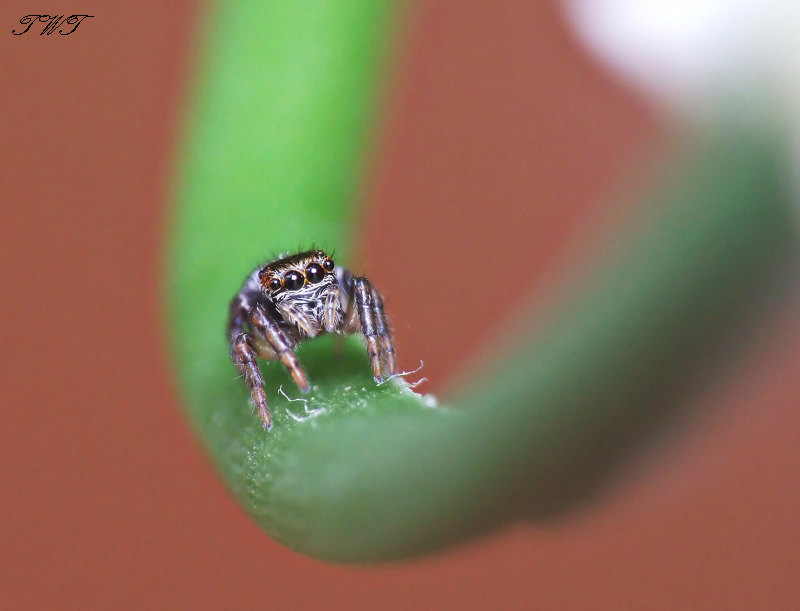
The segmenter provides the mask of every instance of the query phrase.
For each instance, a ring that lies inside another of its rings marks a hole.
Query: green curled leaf
[[[219,5],[188,135],[173,224],[170,287],[172,338],[188,413],[230,489],[266,532],[299,552],[334,561],[382,561],[427,553],[519,519],[543,519],[589,499],[606,474],[662,426],[692,387],[756,315],[795,259],[796,231],[784,184],[783,153],[778,140],[763,132],[723,129],[696,145],[648,198],[663,214],[591,277],[578,296],[532,332],[486,379],[464,390],[454,407],[437,407],[396,380],[377,387],[358,337],[338,346],[332,337],[306,342],[297,350],[314,389],[303,397],[279,364],[262,363],[275,427],[267,434],[249,404],[247,389],[230,363],[224,330],[228,302],[254,265],[275,253],[314,243],[337,251],[337,261],[346,261],[351,237],[352,206],[393,11],[391,3],[338,0],[286,3],[233,0]]]

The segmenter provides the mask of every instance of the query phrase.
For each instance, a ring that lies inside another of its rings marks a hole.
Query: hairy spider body
[[[358,332],[364,336],[375,380],[381,382],[396,373],[395,351],[381,296],[366,278],[356,276],[334,264],[333,260],[321,250],[310,250],[269,262],[256,268],[247,278],[241,289],[230,303],[228,330],[232,360],[244,378],[265,429],[271,429],[271,418],[263,386],[264,382],[256,358],[281,361],[287,368],[298,387],[304,392],[310,390],[307,377],[293,352],[298,343],[325,333],[351,334]]]

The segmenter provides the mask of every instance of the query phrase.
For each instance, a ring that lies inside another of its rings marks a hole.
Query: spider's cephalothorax
[[[265,428],[271,428],[271,419],[263,387],[264,383],[256,359],[280,360],[288,369],[298,387],[306,393],[309,389],[307,377],[292,351],[298,343],[326,332],[345,334],[360,332],[364,335],[375,380],[382,381],[396,373],[395,352],[381,297],[366,278],[354,276],[346,270],[335,265],[332,259],[321,250],[311,250],[278,259],[256,268],[248,277],[241,289],[231,302],[228,324],[232,360],[244,377]]]

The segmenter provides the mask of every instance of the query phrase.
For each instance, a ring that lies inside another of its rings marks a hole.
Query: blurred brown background
[[[331,566],[299,556],[266,538],[225,493],[181,415],[165,353],[159,294],[170,165],[201,6],[197,2],[134,2],[37,3],[37,13],[81,11],[96,15],[71,36],[10,35],[32,4],[13,0],[0,8],[0,398],[0,608],[339,609],[794,609],[800,600],[800,323],[787,314],[742,364],[735,382],[696,399],[715,407],[646,459],[631,481],[598,507],[554,526],[523,526],[419,562],[375,568]],[[540,294],[575,255],[611,188],[657,131],[647,109],[575,46],[553,2],[520,0],[479,3],[425,0],[412,15],[370,178],[363,187],[365,237],[359,252],[370,274],[387,294],[404,366],[412,369],[422,357],[433,391],[502,325],[502,318],[526,296]],[[476,278],[497,278],[501,301],[476,301],[462,274],[465,252]],[[508,266],[508,253],[518,255],[519,267]]]

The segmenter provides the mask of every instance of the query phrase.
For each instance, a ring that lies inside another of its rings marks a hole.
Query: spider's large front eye
[[[283,279],[283,287],[288,290],[296,290],[300,288],[304,285],[304,279],[303,275],[298,272],[293,270],[288,272],[284,274]]]
[[[318,283],[323,280],[325,276],[325,272],[323,267],[316,263],[312,263],[307,266],[305,270],[306,278],[309,283],[314,284]]]
[[[324,269],[328,272],[332,272],[334,268],[334,263],[331,258],[326,258],[322,265]]]
[[[270,279],[269,284],[269,288],[274,291],[280,290],[281,286],[281,280],[274,277]]]

